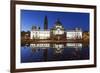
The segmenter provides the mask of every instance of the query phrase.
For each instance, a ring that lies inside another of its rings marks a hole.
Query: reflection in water
[[[30,44],[30,47],[35,48],[49,48],[50,46],[50,44]]]
[[[89,59],[89,47],[88,46],[84,46],[84,44],[80,43],[73,43],[59,44],[51,44],[47,43],[43,44],[37,43],[39,44],[30,44],[30,46],[24,47],[26,46],[22,46],[21,49],[21,61],[22,63],[27,62],[36,62],[51,61],[57,61],[72,60],[78,60]]]
[[[82,48],[82,43],[66,43],[66,47],[71,48]]]
[[[47,43],[49,44],[45,43],[47,44],[30,44],[30,47],[35,50],[36,49],[40,48],[43,49],[54,48],[55,53],[62,53],[64,47],[65,48],[75,48],[77,51],[80,47],[81,50],[82,46],[82,43],[72,43],[60,44],[51,44]]]

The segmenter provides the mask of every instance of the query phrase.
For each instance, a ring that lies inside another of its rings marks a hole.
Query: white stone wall
[[[40,39],[45,39],[50,38],[50,31],[40,31],[39,35]]]
[[[46,31],[34,30],[35,31],[31,31],[31,37],[29,38],[34,39],[45,39],[50,38],[50,31]]]
[[[76,31],[72,30],[74,31],[66,31],[66,38],[69,39],[73,39],[80,38],[78,39],[82,38],[82,31]]]
[[[30,35],[31,37],[29,38],[34,39],[46,39],[50,38],[50,31],[46,30],[41,30],[43,31],[39,30],[34,30],[33,32],[32,30]],[[78,39],[82,38],[82,31],[81,31],[69,30],[71,31],[66,31],[66,38],[69,39],[73,39],[80,38]],[[59,30],[56,30],[52,33],[55,35],[60,34],[60,35],[64,34],[64,31],[62,31],[58,29]]]

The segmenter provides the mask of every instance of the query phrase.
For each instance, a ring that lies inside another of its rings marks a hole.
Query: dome
[[[62,24],[58,18],[55,24],[61,26],[62,26]]]

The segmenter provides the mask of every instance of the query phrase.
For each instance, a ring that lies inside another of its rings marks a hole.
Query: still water
[[[21,63],[34,62],[38,62],[53,61],[60,61],[75,60],[84,60],[89,59],[89,46],[85,46],[81,43],[73,43],[59,44],[51,44],[48,43],[44,44],[31,44],[28,46],[21,46]]]

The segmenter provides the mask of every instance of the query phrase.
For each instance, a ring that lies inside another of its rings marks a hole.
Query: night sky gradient
[[[56,21],[57,21],[58,18],[66,30],[71,30],[77,28],[75,27],[82,28],[83,31],[89,31],[89,13],[85,13],[73,12],[60,12],[46,11],[42,11],[28,10],[21,10],[21,31],[30,31],[33,25],[38,26],[42,29],[43,29],[44,23],[44,19],[46,15],[48,19],[48,28],[50,29],[54,26]]]

